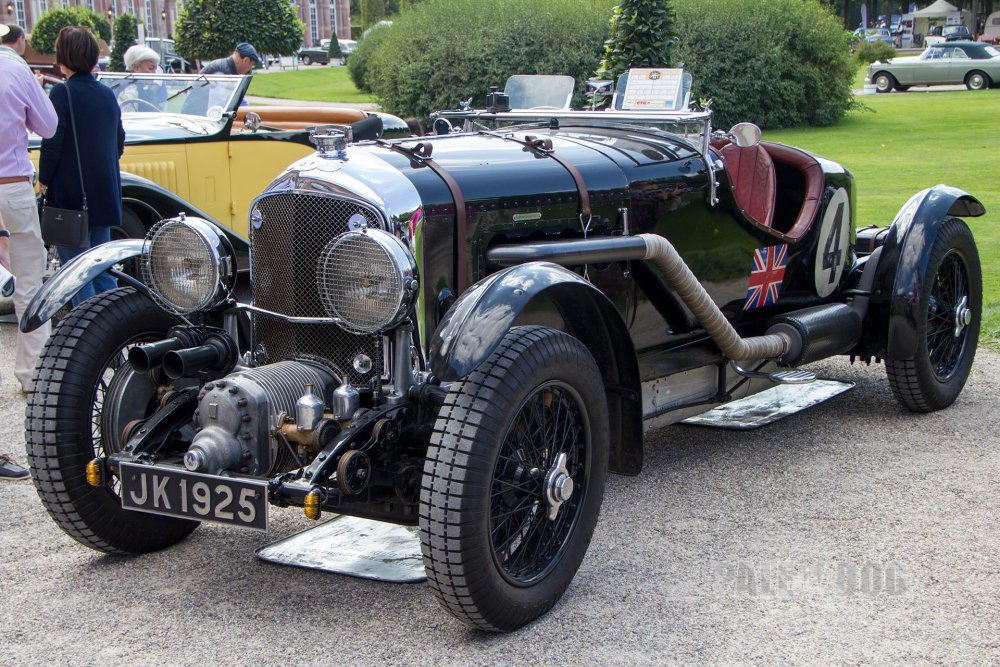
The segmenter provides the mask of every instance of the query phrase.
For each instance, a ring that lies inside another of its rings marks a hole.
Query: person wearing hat
[[[27,64],[23,57],[26,46],[25,32],[20,26],[13,24],[0,24],[0,56],[25,65]]]
[[[0,263],[15,275],[14,310],[18,319],[41,286],[46,263],[46,251],[41,239],[33,182],[34,169],[28,157],[27,145],[29,130],[45,138],[53,137],[58,127],[58,117],[50,100],[25,64],[6,56],[0,58]],[[15,346],[14,374],[22,391],[26,393],[32,390],[31,377],[40,352],[49,334],[49,324],[47,323],[29,334],[18,331]],[[28,477],[28,471],[4,455],[0,455],[0,479],[19,479]],[[0,25],[0,39],[10,34],[10,26]]]
[[[230,56],[212,61],[205,65],[201,70],[201,74],[220,74],[241,75],[248,74],[253,68],[255,63],[262,66],[262,61],[253,45],[246,43],[238,43]]]

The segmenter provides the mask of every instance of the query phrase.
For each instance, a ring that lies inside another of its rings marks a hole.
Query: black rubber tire
[[[608,412],[601,374],[588,350],[580,341],[562,332],[540,327],[517,327],[508,332],[490,358],[463,381],[452,383],[436,423],[424,468],[420,500],[420,532],[423,557],[429,585],[444,608],[464,623],[486,631],[510,631],[525,625],[553,607],[568,587],[585,555],[599,515],[608,465]],[[545,490],[561,443],[573,457],[566,468],[575,485],[571,497],[560,505],[554,520],[549,520]],[[540,439],[514,438],[514,424],[524,427],[550,426],[548,433],[583,434],[549,441],[549,447],[526,450],[526,444],[541,445]]]
[[[987,74],[978,70],[967,73],[965,80],[965,84],[968,90],[978,91],[987,89],[991,87],[991,79]]]
[[[965,384],[974,359],[980,328],[982,301],[982,281],[979,255],[971,232],[962,220],[949,218],[942,226],[931,248],[927,272],[922,281],[923,288],[919,296],[919,310],[927,315],[916,323],[917,353],[909,359],[885,362],[889,383],[895,397],[904,408],[916,412],[930,412],[946,408],[955,401]],[[956,314],[963,296],[967,298],[968,322],[961,329],[959,336],[955,336]]]
[[[160,340],[178,321],[132,288],[121,288],[96,295],[76,308],[61,322],[47,342],[33,376],[34,392],[28,396],[25,429],[28,461],[37,492],[51,517],[66,533],[86,546],[108,553],[128,554],[152,552],[175,544],[192,532],[199,522],[124,510],[112,485],[92,488],[85,479],[85,465],[97,455],[116,451],[119,434],[102,437],[99,418],[103,397],[100,378],[108,384],[122,349],[139,341]]]
[[[898,83],[894,77],[894,76],[886,72],[878,72],[872,79],[873,83],[875,84],[877,93],[890,93]]]
[[[308,56],[302,56],[302,64],[306,66],[307,66],[311,65],[312,61],[312,59]]]

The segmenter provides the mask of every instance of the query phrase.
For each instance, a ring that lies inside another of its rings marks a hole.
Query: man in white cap
[[[24,30],[19,25],[9,24],[0,24],[0,57],[6,58],[25,65],[27,64],[23,57],[26,46],[26,39]]]
[[[15,313],[18,318],[41,286],[46,260],[46,251],[41,239],[33,181],[34,169],[28,158],[27,147],[28,131],[34,132],[44,138],[53,137],[59,122],[52,104],[27,65],[7,57],[0,57],[0,262],[16,276],[16,289],[13,296]],[[41,350],[50,333],[48,323],[30,333],[17,333],[14,372],[23,393],[32,392],[31,378]],[[28,472],[5,456],[0,456],[0,479],[23,478]],[[10,33],[10,27],[0,24],[0,39]]]

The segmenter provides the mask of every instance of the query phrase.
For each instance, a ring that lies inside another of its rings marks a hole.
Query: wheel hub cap
[[[574,490],[574,483],[566,467],[567,457],[566,453],[560,453],[546,476],[545,495],[549,507],[548,516],[549,521],[555,519],[562,504],[571,498]]]
[[[953,334],[955,338],[959,337],[966,326],[971,323],[972,316],[971,309],[967,307],[968,300],[968,296],[963,296],[955,308],[954,315],[954,325]]]

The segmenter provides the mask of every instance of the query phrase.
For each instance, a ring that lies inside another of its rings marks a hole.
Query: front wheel
[[[919,296],[916,326],[917,350],[912,358],[885,362],[891,389],[898,402],[910,411],[927,412],[943,409],[954,402],[964,386],[974,358],[979,334],[982,300],[982,282],[979,256],[972,234],[964,222],[958,219],[948,219],[941,228],[931,248],[928,265]]]
[[[990,87],[991,83],[989,76],[980,71],[974,71],[969,73],[966,77],[965,83],[968,89],[974,91],[983,90]]]
[[[302,64],[306,66],[308,66],[312,64],[312,60],[310,56],[305,55],[307,56],[302,56]]]
[[[90,486],[85,477],[85,466],[91,459],[121,451],[123,434],[132,423],[152,415],[165,388],[154,384],[149,375],[135,372],[126,359],[128,349],[137,344],[162,340],[171,327],[180,323],[131,287],[100,293],[72,311],[58,326],[45,346],[33,377],[34,392],[28,396],[26,415],[26,438],[28,459],[36,489],[51,517],[66,533],[86,546],[109,553],[144,553],[161,549],[182,540],[197,526],[198,522],[123,510],[115,478],[99,488]]]
[[[420,499],[420,530],[423,558],[430,586],[445,609],[462,621],[478,629],[510,632],[548,611],[562,596],[583,560],[599,515],[608,463],[608,412],[601,374],[587,348],[578,340],[561,332],[540,327],[517,327],[510,331],[487,361],[464,380],[452,384],[437,419],[425,464]]]
[[[880,72],[875,76],[874,81],[876,88],[877,93],[889,93],[897,84],[895,78],[890,74],[884,72]]]

